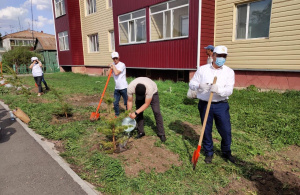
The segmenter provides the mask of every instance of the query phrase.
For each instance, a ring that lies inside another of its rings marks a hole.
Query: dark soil
[[[247,179],[236,175],[231,177],[231,182],[228,186],[223,189],[221,189],[219,194],[252,194],[269,195],[280,194],[287,195],[300,194],[300,147],[296,146],[291,146],[279,152],[267,154],[263,156],[258,156],[255,160],[255,162],[265,164],[265,167],[258,171],[254,171],[251,176]],[[250,164],[242,162],[238,165],[245,166],[255,166],[254,164]]]
[[[154,146],[154,143],[159,140],[159,138],[146,136],[142,138],[135,140],[131,139],[128,144],[129,149],[121,153],[117,154],[112,154],[112,157],[120,159],[124,166],[125,172],[128,176],[137,176],[141,170],[146,171],[144,172],[149,173],[153,170],[158,173],[162,173],[168,170],[172,165],[179,166],[183,163],[179,159],[179,155],[173,153],[165,148],[163,144],[159,147]]]

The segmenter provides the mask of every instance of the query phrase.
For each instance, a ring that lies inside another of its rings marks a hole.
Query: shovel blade
[[[199,144],[196,150],[195,150],[192,158],[193,170],[195,170],[198,159],[200,155],[201,146]]]
[[[95,121],[99,119],[100,115],[99,113],[93,112],[92,113],[90,117],[90,120],[93,121]]]

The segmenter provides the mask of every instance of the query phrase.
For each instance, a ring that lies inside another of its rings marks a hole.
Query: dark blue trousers
[[[119,108],[119,102],[122,95],[124,102],[125,107],[126,105],[126,111],[127,109],[127,98],[128,100],[127,92],[127,88],[121,90],[115,89],[114,94],[114,106],[115,116],[119,116],[120,113]]]
[[[213,149],[212,130],[213,124],[213,120],[215,120],[215,124],[218,131],[222,138],[221,145],[221,150],[223,154],[227,155],[231,154],[231,148],[230,150],[231,142],[231,127],[229,111],[229,106],[228,102],[218,102],[216,103],[212,102],[206,125],[206,126],[202,143],[202,146],[205,152],[206,157],[207,156],[212,156],[214,152]],[[207,102],[205,101],[200,100],[198,105],[198,109],[200,113],[200,116],[202,124],[204,119],[207,106]]]

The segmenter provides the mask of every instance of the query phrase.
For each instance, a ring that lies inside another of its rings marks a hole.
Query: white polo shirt
[[[191,90],[197,91],[197,98],[205,101],[209,101],[210,91],[206,92],[201,90],[199,86],[201,82],[202,83],[207,83],[212,84],[215,76],[217,77],[217,82],[219,94],[214,93],[213,97],[212,102],[217,102],[225,100],[227,100],[229,96],[233,93],[233,89],[235,82],[235,74],[233,70],[227,66],[225,65],[217,69],[216,69],[211,65],[213,64],[208,64],[201,66],[196,72],[191,80],[190,79],[189,86]]]
[[[118,75],[115,75],[113,71],[113,75],[115,82],[115,89],[122,90],[122,89],[126,89],[128,86],[128,84],[126,80],[126,67],[124,63],[120,62],[116,65],[115,64],[116,69],[122,72]]]
[[[32,68],[32,73],[33,77],[35,77],[42,76],[43,72],[41,66],[40,68],[39,63],[35,63]]]

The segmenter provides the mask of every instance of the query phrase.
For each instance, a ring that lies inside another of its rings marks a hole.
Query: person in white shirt
[[[214,155],[213,146],[212,134],[213,120],[214,120],[219,133],[222,138],[221,145],[221,149],[223,157],[235,164],[235,158],[231,154],[231,127],[229,111],[229,105],[227,101],[229,97],[233,92],[233,89],[235,81],[235,75],[233,70],[224,64],[226,60],[227,56],[227,47],[223,46],[215,46],[213,53],[213,63],[204,65],[199,68],[191,80],[189,84],[190,89],[197,90],[197,97],[199,100],[198,109],[200,113],[201,122],[203,123],[204,118],[206,109],[210,94],[210,91],[214,93],[205,129],[202,145],[205,152],[205,163],[212,163],[213,153]],[[217,78],[217,83],[212,85],[215,75]]]
[[[120,62],[118,52],[112,52],[111,56],[113,61],[114,62],[110,64],[111,69],[113,70],[113,75],[115,83],[114,98],[114,105],[115,117],[118,117],[120,113],[119,108],[119,102],[122,95],[123,98],[125,107],[126,107],[127,110],[127,90],[128,84],[126,80],[126,67],[124,63]]]
[[[31,59],[32,63],[29,67],[31,70],[32,68],[32,74],[36,83],[38,87],[39,93],[38,91],[38,96],[42,96],[41,95],[43,91],[41,84],[42,79],[43,77],[42,64],[38,59],[37,57],[32,57]]]

